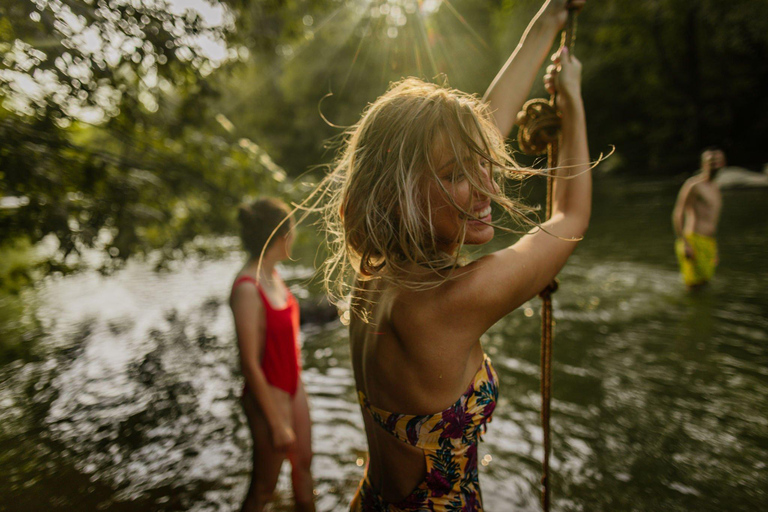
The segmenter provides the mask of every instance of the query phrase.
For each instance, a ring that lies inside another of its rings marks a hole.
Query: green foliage
[[[635,173],[681,173],[695,169],[702,147],[715,144],[724,146],[733,164],[758,168],[766,161],[761,136],[768,128],[768,67],[761,65],[768,55],[768,3],[754,0],[721,1],[647,0],[632,2],[608,0],[589,3],[579,18],[576,52],[584,64],[584,94],[587,107],[591,144],[596,153],[617,146],[616,167]],[[452,85],[481,95],[519,40],[528,22],[541,5],[541,0],[463,1],[441,2],[437,11],[420,16],[410,12],[394,39],[386,35],[393,23],[389,16],[369,14],[384,5],[408,6],[408,1],[371,1],[363,12],[358,3],[327,1],[285,2],[282,7],[274,2],[250,2],[251,11],[239,10],[237,38],[241,37],[240,23],[254,24],[250,16],[258,9],[270,29],[244,39],[253,54],[249,63],[225,78],[232,91],[219,106],[232,117],[240,130],[267,145],[279,162],[292,172],[301,172],[310,165],[328,161],[333,153],[324,153],[319,141],[339,133],[321,120],[318,107],[333,124],[346,125],[356,122],[362,109],[385,90],[389,81],[408,75],[432,79],[443,72]],[[309,14],[314,22],[303,27],[302,19]],[[537,83],[533,95],[544,95],[543,88]],[[244,2],[229,2],[237,11]],[[335,96],[319,102],[330,90]]]
[[[66,129],[54,125],[42,126],[40,121],[30,123],[7,115],[0,122],[0,155],[4,164],[2,195],[26,198],[27,204],[13,209],[0,210],[0,231],[7,237],[28,236],[35,243],[51,233],[58,239],[62,257],[89,247],[103,248],[113,257],[122,259],[136,253],[160,248],[170,254],[197,237],[233,231],[234,209],[246,193],[278,192],[278,180],[285,176],[275,165],[271,172],[263,162],[263,153],[256,144],[245,139],[237,143],[230,142],[225,135],[211,133],[189,126],[184,128],[173,138],[157,127],[136,128],[123,140],[108,129],[84,128],[77,123]]]
[[[39,258],[37,258],[31,245],[27,239],[22,238],[6,242],[0,249],[0,289],[7,293],[16,294],[31,283],[33,277],[30,271],[40,263]]]
[[[284,177],[296,177],[334,157],[325,144],[348,126],[356,122],[365,106],[385,90],[389,82],[408,75],[447,81],[453,86],[480,95],[512,51],[541,0],[434,1],[396,0],[345,2],[338,0],[211,0],[224,9],[223,23],[213,28],[193,12],[175,13],[164,2],[124,0],[14,0],[0,4],[0,100],[0,246],[26,236],[33,244],[52,234],[59,242],[59,264],[79,259],[73,256],[90,247],[101,249],[117,262],[129,256],[156,250],[171,258],[201,237],[234,231],[234,206],[245,196],[261,194],[300,195]],[[584,62],[584,94],[588,111],[590,138],[595,153],[616,145],[613,167],[632,171],[677,173],[694,168],[702,145],[724,145],[732,163],[756,167],[766,160],[761,137],[768,129],[768,65],[768,3],[754,1],[608,0],[589,4],[579,18],[577,54]],[[210,59],[199,43],[202,37],[223,45],[225,58]],[[536,84],[533,95],[543,95],[543,88]]]
[[[737,0],[733,2],[672,0],[628,2],[613,0],[591,6],[580,16],[577,52],[584,62],[584,93],[588,111],[592,146],[601,147],[609,143],[614,143],[629,165],[659,172],[677,173],[696,168],[702,147],[718,144],[726,149],[731,163],[759,168],[766,160],[761,134],[768,130],[768,101],[764,92],[768,87],[768,67],[760,65],[768,56],[768,3],[751,0]]]
[[[7,52],[0,70],[0,91],[8,108],[0,109],[0,196],[7,199],[0,209],[0,245],[26,236],[33,244],[52,234],[59,241],[58,263],[77,263],[84,249],[100,248],[117,263],[132,255],[158,249],[167,256],[177,255],[194,239],[234,231],[234,207],[247,195],[280,193],[285,175],[255,142],[230,134],[226,119],[209,110],[210,103],[218,94],[207,77],[217,65],[192,43],[197,36],[222,37],[224,28],[208,29],[196,14],[172,15],[164,5],[148,2],[54,0],[5,4],[0,9],[0,46]]]
[[[39,277],[41,262],[30,243],[25,238],[6,242],[0,248],[0,364],[20,358],[29,359],[33,357],[32,341],[40,335],[40,328],[38,320],[30,310],[30,303],[19,300],[19,294],[29,287],[35,278]]]
[[[325,142],[340,134],[343,128],[357,122],[365,106],[385,91],[389,83],[406,76],[415,76],[430,80],[447,80],[453,86],[482,95],[497,69],[497,57],[487,31],[493,11],[492,4],[467,0],[452,1],[450,9],[445,4],[435,11],[419,11],[420,7],[431,2],[402,1],[344,2],[333,0],[287,2],[279,9],[271,2],[253,2],[242,8],[242,2],[227,2],[239,11],[236,39],[250,48],[251,58],[246,64],[235,63],[228,74],[219,74],[220,85],[230,92],[216,103],[245,136],[261,141],[279,163],[294,175],[305,172],[311,166],[331,161],[334,153]],[[254,9],[269,29],[251,36]]]
[[[0,76],[0,92],[12,99],[15,107],[26,114],[53,119],[64,125],[86,112],[99,117],[113,117],[122,110],[132,122],[142,121],[158,108],[157,97],[163,89],[194,87],[200,76],[211,72],[217,65],[201,52],[195,38],[202,36],[219,41],[226,35],[226,27],[210,28],[193,10],[179,15],[171,12],[163,1],[99,0],[12,0],[0,6],[0,47],[4,55]],[[23,79],[29,75],[33,80]]]

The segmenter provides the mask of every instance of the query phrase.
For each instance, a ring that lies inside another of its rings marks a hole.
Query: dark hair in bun
[[[292,221],[285,219],[290,216],[291,210],[283,201],[273,198],[261,198],[250,204],[244,204],[239,207],[238,214],[242,244],[251,257],[259,257],[269,241],[270,245],[275,239],[288,233],[292,226]]]

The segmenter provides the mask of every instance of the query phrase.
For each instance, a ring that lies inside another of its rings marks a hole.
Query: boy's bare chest
[[[721,192],[714,186],[700,186],[696,192],[696,205],[697,209],[702,209],[718,211],[720,208],[722,203]]]

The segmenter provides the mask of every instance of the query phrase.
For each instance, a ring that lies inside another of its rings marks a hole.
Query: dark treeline
[[[579,18],[576,52],[585,64],[584,93],[589,115],[589,128],[593,148],[600,150],[615,144],[618,152],[612,167],[634,173],[675,174],[695,168],[702,147],[718,144],[726,148],[734,164],[757,169],[766,161],[760,135],[768,130],[768,68],[761,65],[768,52],[768,3],[757,0],[716,1],[644,0],[636,2],[606,1],[590,3]],[[290,2],[268,13],[262,4],[260,14],[273,30],[251,25],[243,26],[238,35],[258,50],[246,69],[237,69],[234,82],[243,85],[220,106],[242,127],[269,144],[276,158],[288,168],[299,170],[323,160],[318,141],[339,132],[328,127],[318,115],[319,100],[330,91],[335,95],[319,106],[330,121],[344,125],[354,123],[363,107],[385,89],[389,81],[412,75],[431,79],[443,73],[452,86],[481,95],[517,43],[528,21],[542,3],[538,0],[495,1],[457,0],[444,4],[422,23],[411,16],[392,39],[387,36],[393,21],[383,16],[357,15],[352,8],[335,15],[339,1],[316,2],[312,26],[302,26],[303,3]],[[542,95],[544,89],[537,84],[533,94]],[[287,59],[282,54],[288,47],[291,54]]]
[[[214,25],[192,12],[176,12],[159,3],[123,0],[13,0],[0,4],[0,94],[4,103],[0,113],[0,253],[53,235],[60,245],[55,258],[46,261],[47,269],[70,266],[85,248],[94,247],[109,255],[105,269],[135,254],[158,253],[169,259],[200,245],[200,237],[233,231],[235,205],[245,196],[269,193],[299,198],[320,171],[305,174],[306,187],[297,187],[292,179],[332,159],[332,138],[358,119],[361,110],[393,81],[407,75],[446,81],[454,87],[481,94],[514,47],[541,0],[368,1],[310,0],[221,0],[223,19]],[[761,138],[768,130],[768,2],[757,0],[647,0],[635,1],[593,1],[580,16],[576,52],[584,63],[584,94],[588,110],[591,145],[596,155],[614,145],[617,152],[603,167],[618,173],[675,175],[695,169],[701,147],[716,144],[725,147],[731,163],[757,169],[767,160]],[[223,55],[213,58],[196,43],[203,37],[219,43]],[[0,271],[6,277],[14,271],[6,264]],[[533,94],[544,94],[538,83]]]

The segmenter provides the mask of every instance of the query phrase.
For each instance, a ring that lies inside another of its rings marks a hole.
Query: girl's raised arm
[[[554,59],[555,67],[551,68],[546,78],[547,88],[552,92],[557,91],[559,108],[562,114],[562,126],[560,144],[560,159],[555,174],[552,217],[528,233],[512,246],[484,257],[458,270],[461,274],[451,284],[445,295],[444,321],[448,323],[459,322],[456,326],[471,334],[468,339],[476,339],[502,317],[542,291],[557,275],[586,231],[591,213],[592,188],[584,109],[581,97],[580,80],[581,64],[565,50]]]
[[[528,96],[534,80],[548,53],[558,32],[562,29],[566,21],[568,9],[581,9],[587,0],[547,0],[528,26],[514,52],[496,76],[483,97],[489,104],[497,126],[504,137],[508,136],[515,122],[517,114]]]

